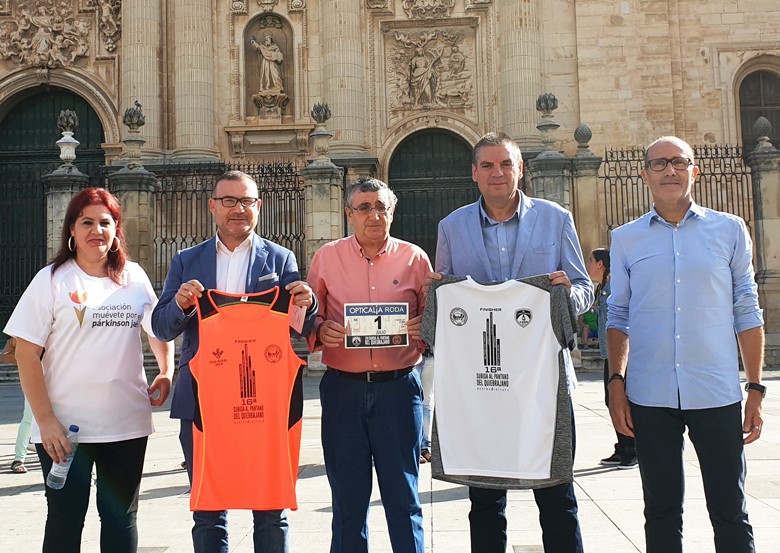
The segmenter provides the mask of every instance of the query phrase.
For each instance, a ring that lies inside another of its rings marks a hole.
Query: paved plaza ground
[[[641,485],[638,471],[599,467],[598,460],[610,453],[615,438],[604,403],[600,372],[579,373],[580,385],[574,396],[578,446],[575,467],[575,481],[586,553],[626,553],[644,551]],[[182,459],[177,437],[178,421],[170,420],[167,408],[159,408],[154,415],[157,432],[150,438],[142,484],[139,512],[140,553],[183,553],[192,551],[190,535],[191,521],[186,473],[179,467]],[[10,553],[40,551],[46,510],[41,473],[35,454],[28,458],[28,475],[11,474],[7,469],[12,459],[17,425],[22,412],[22,394],[18,384],[0,385],[0,513],[0,550]],[[297,489],[300,510],[290,513],[291,553],[325,553],[329,550],[331,509],[329,488],[325,474],[319,436],[321,410],[318,393],[319,377],[305,378],[305,405],[300,477]],[[764,402],[765,429],[761,440],[747,447],[748,469],[748,507],[759,553],[780,552],[780,370],[764,373],[769,392]],[[421,467],[420,492],[424,515],[426,550],[439,553],[469,552],[468,518],[469,503],[465,487],[431,480],[429,464]],[[686,442],[685,465],[686,472],[685,553],[701,553],[715,551],[696,459],[691,443]],[[537,520],[538,514],[530,491],[509,492],[509,553],[542,552],[541,535]],[[379,494],[375,487],[370,514],[370,544],[372,553],[391,552]],[[231,552],[252,553],[250,513],[235,511],[230,514]],[[83,539],[83,553],[98,552],[99,525],[93,497]],[[236,443],[235,456],[241,455],[241,445]]]

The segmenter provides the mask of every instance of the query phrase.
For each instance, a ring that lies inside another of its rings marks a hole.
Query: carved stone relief
[[[304,11],[306,7],[306,0],[289,0],[288,5],[288,12],[297,12]]]
[[[114,52],[121,33],[121,0],[88,0],[87,5],[91,7],[95,7],[98,13],[98,23],[99,29],[105,43],[105,47],[108,52]]]
[[[50,69],[63,66],[72,66],[78,58],[86,57],[89,51],[90,17],[76,13],[71,3],[61,2],[55,5],[53,1],[41,0],[21,0],[17,5],[16,12],[8,20],[0,21],[0,59],[9,60],[26,67],[38,67]]]
[[[278,2],[278,0],[257,0],[257,1],[261,8],[262,12],[270,12],[274,9]]]
[[[458,25],[423,28],[393,28],[392,23],[384,30],[388,95],[387,99],[390,119],[395,120],[406,116],[413,112],[440,108],[474,116],[475,30],[472,25]]]
[[[246,0],[232,0],[230,6],[230,12],[233,14],[247,14],[247,4]]]
[[[483,9],[487,8],[488,4],[492,3],[492,0],[466,0],[466,9],[478,9],[482,8]]]
[[[388,6],[388,0],[366,0],[366,6],[370,9],[386,9]]]
[[[403,0],[402,6],[407,15],[411,19],[423,19],[444,18],[449,17],[451,11],[455,4],[455,0]]]

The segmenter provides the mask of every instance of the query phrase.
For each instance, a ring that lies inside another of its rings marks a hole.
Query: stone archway
[[[393,236],[416,244],[423,248],[434,263],[438,222],[456,208],[473,202],[480,194],[471,177],[471,161],[473,149],[468,142],[453,132],[440,129],[424,129],[410,135],[401,142],[391,156],[388,174],[388,183],[399,198],[392,230]]]

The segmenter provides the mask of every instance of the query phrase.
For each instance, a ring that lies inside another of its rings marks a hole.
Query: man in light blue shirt
[[[613,231],[611,249],[611,295],[608,301],[608,332],[610,413],[617,432],[635,437],[645,503],[647,553],[682,553],[683,459],[683,436],[686,427],[699,459],[709,514],[714,530],[717,553],[754,553],[753,533],[745,507],[744,481],[745,473],[744,445],[759,439],[762,430],[761,403],[766,389],[760,385],[764,344],[763,322],[752,265],[752,244],[744,221],[736,216],[703,208],[692,201],[691,187],[699,172],[691,146],[677,137],[662,137],[647,147],[642,175],[652,194],[655,206],[649,213]],[[737,345],[742,354],[748,389],[743,420],[741,416],[741,394]]]

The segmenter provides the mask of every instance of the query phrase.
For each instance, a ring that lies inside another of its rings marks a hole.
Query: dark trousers
[[[617,443],[615,446],[615,450],[621,458],[623,460],[629,460],[636,456],[636,451],[635,440],[634,438],[620,433],[616,431]],[[609,393],[608,389],[609,369],[608,359],[604,359],[603,377],[605,396],[605,405],[609,408]]]
[[[578,508],[573,484],[562,484],[552,487],[533,490],[539,513],[544,549],[545,553],[583,553],[583,544],[578,519]],[[471,501],[471,509],[469,516],[472,553],[505,553],[507,545],[507,521],[506,514],[507,490],[490,489],[469,487],[469,497]],[[572,460],[576,447],[576,439],[573,409],[572,412]]]
[[[45,494],[48,507],[42,553],[78,553],[81,549],[81,537],[89,501],[93,464],[96,468],[97,507],[101,520],[100,547],[101,553],[133,553],[137,551],[138,537],[136,523],[139,491],[147,442],[147,437],[107,443],[83,443],[79,444],[64,487],[58,491],[45,486]],[[45,481],[54,463],[40,443],[36,445]]]
[[[421,509],[418,492],[418,478],[422,431],[422,412],[423,392],[417,371],[412,371],[399,379],[383,382],[367,382],[343,376],[329,369],[319,382],[322,413],[321,437],[326,471],[332,494],[332,528],[331,553],[368,553],[368,516],[372,486],[372,464],[376,473],[393,553],[421,553],[425,551]]]
[[[682,553],[682,520],[684,489],[683,455],[684,441],[683,436],[686,426],[699,460],[708,511],[714,531],[715,550],[719,553],[751,553],[755,552],[752,528],[748,521],[745,503],[744,485],[746,470],[744,454],[740,403],[718,408],[689,410],[674,408],[646,407],[630,403],[633,420],[645,505],[645,528],[647,553]]]

